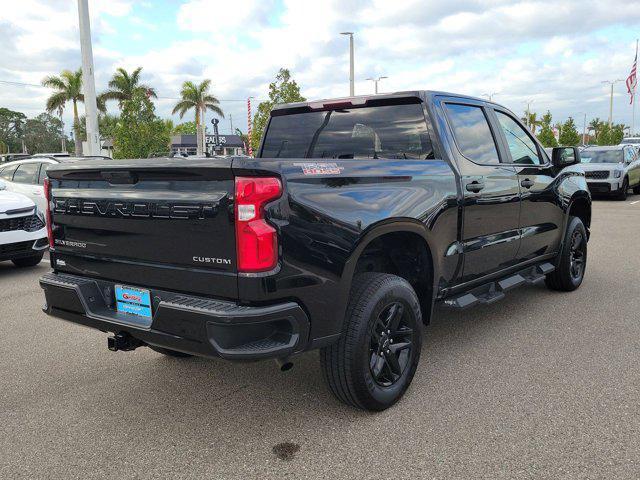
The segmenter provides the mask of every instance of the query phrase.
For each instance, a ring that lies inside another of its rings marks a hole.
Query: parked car
[[[621,141],[620,145],[625,145],[629,144],[633,145],[640,146],[640,137],[626,137]]]
[[[71,157],[71,154],[70,154],[66,152],[62,152],[58,153],[41,153],[33,154],[32,157],[39,158],[39,157],[56,158],[66,158]]]
[[[30,157],[31,156],[27,154],[2,154],[4,155],[0,155],[0,164],[6,163],[17,160]]]
[[[640,194],[640,156],[636,147],[630,144],[623,144],[615,146],[607,146],[589,147],[580,153],[581,161],[590,191],[595,194],[613,195],[622,200],[626,200],[629,188],[633,188],[634,194]]]
[[[321,365],[332,393],[343,402],[362,409],[383,410],[398,400],[409,386],[421,355],[422,325],[429,322],[436,303],[458,309],[495,302],[519,285],[544,282],[553,290],[575,291],[584,280],[591,215],[591,200],[575,147],[553,149],[551,159],[515,114],[496,104],[462,95],[419,91],[280,105],[273,109],[257,158],[174,158],[111,162],[60,163],[47,171],[53,271],[41,278],[48,314],[113,334],[108,339],[109,350],[132,350],[144,345],[174,358],[194,355],[239,360],[278,359],[282,369],[291,368],[291,355],[320,348]]]
[[[8,163],[0,166],[0,179],[4,180],[6,185],[7,190],[20,193],[32,199],[41,211],[46,211],[46,201],[44,195],[43,185],[47,169],[53,165],[61,163],[70,163],[83,159],[100,158],[105,159],[108,157],[71,157],[60,154],[55,157],[40,154]]]
[[[21,267],[35,266],[41,261],[48,245],[44,214],[42,210],[38,210],[33,201],[21,194],[7,191],[5,183],[0,179],[0,261],[6,261],[11,260],[16,266]]]

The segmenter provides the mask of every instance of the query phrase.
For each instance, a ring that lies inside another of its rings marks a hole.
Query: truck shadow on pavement
[[[235,436],[241,430],[271,438],[275,432],[281,432],[274,439],[288,440],[297,438],[306,425],[334,425],[341,422],[375,422],[378,415],[389,416],[408,408],[422,395],[427,395],[433,381],[441,376],[439,370],[459,351],[482,348],[507,330],[516,328],[527,308],[525,298],[532,299],[531,295],[554,295],[541,287],[529,287],[513,293],[499,304],[461,312],[438,309],[432,324],[425,328],[422,359],[412,386],[404,399],[392,409],[380,414],[361,412],[342,405],[331,396],[323,380],[317,352],[309,352],[294,358],[294,369],[281,373],[274,362],[232,363],[217,359],[188,358],[178,359],[163,356],[144,347],[132,352],[108,354],[108,362],[88,376],[96,375],[89,383],[97,382],[103,384],[100,388],[80,393],[85,398],[79,408],[87,410],[83,416],[100,422],[105,435],[121,435],[123,429],[176,432],[206,441],[210,435]],[[105,379],[105,368],[110,372]]]

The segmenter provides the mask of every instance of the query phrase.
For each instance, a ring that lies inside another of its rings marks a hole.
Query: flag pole
[[[637,88],[637,80],[633,88],[632,99],[633,104],[632,105],[632,123],[630,135],[631,136],[633,137],[635,133],[635,120],[636,100],[635,95]],[[637,63],[638,47],[638,38],[636,41],[636,61]]]

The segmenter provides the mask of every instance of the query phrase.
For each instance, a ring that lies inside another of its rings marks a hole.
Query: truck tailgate
[[[149,159],[130,161],[90,161],[55,167],[48,172],[51,188],[56,268],[63,271],[108,279],[122,283],[233,298],[237,298],[236,249],[233,210],[234,182],[230,159]]]

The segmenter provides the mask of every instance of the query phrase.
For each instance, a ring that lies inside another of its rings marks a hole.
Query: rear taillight
[[[271,270],[277,265],[278,255],[278,243],[276,230],[264,220],[264,205],[282,195],[282,186],[279,178],[269,177],[235,177],[235,213],[238,272],[259,272]]]
[[[54,243],[52,223],[51,206],[51,185],[49,179],[45,177],[44,182],[44,193],[46,201],[46,222],[47,234],[50,248],[54,248]]]

